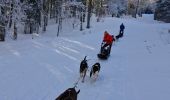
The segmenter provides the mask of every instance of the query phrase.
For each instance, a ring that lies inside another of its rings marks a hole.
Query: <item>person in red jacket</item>
[[[111,35],[106,31],[105,30],[104,35],[102,46],[102,50],[104,50],[105,47],[109,46],[109,55],[110,53],[110,52],[113,41],[115,41],[115,39],[113,35]]]

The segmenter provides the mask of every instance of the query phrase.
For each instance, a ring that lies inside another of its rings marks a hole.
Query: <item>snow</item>
[[[152,15],[145,15],[141,18],[136,19],[127,17],[121,18],[106,17],[103,21],[98,23],[93,20],[91,29],[87,29],[81,32],[77,29],[73,30],[63,31],[58,38],[56,37],[57,29],[57,25],[52,24],[47,28],[47,32],[37,35],[33,35],[33,40],[31,34],[19,34],[17,41],[11,40],[8,34],[5,42],[0,42],[0,81],[0,100],[53,100],[68,88],[73,87],[75,82],[79,79],[79,66],[82,59],[87,56],[89,67],[89,71],[93,63],[100,62],[101,66],[101,70],[98,78],[95,82],[89,78],[89,72],[87,72],[87,76],[84,83],[79,82],[77,89],[81,89],[78,96],[78,100],[170,100],[170,61],[169,63],[170,55],[170,35],[168,31],[170,24],[162,23],[152,20]],[[119,25],[123,22],[125,25],[125,32],[124,37],[114,43],[112,47],[111,55],[108,60],[100,60],[96,56],[100,49],[100,45],[103,37],[103,32],[106,30],[112,34],[117,35],[119,31]]]

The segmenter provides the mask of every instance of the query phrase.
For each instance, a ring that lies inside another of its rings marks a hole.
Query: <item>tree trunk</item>
[[[88,8],[87,21],[87,27],[85,28],[90,28],[90,20],[91,16],[92,4],[92,0],[89,0],[88,4]]]
[[[12,2],[10,10],[10,19],[9,23],[9,27],[10,29],[12,25],[12,21],[13,9],[13,2]]]
[[[16,40],[17,38],[17,31],[16,22],[14,22],[14,28],[13,39]]]
[[[44,20],[43,31],[46,31],[46,24],[47,22],[46,21],[47,19],[45,15],[43,17]]]
[[[80,31],[84,30],[83,29],[83,11],[81,7],[81,11],[80,22]]]
[[[137,3],[135,11],[135,17],[134,15],[135,19],[138,12],[139,2],[139,0],[137,2]]]
[[[55,11],[56,23],[60,22],[59,21],[59,16],[60,18],[59,14],[61,13],[60,10],[60,5],[61,7],[60,2],[63,2],[59,0],[56,0],[55,5]]]
[[[57,9],[58,13],[57,11],[58,15],[57,13],[58,19],[58,26],[57,37],[58,37],[60,32],[62,28],[62,2],[64,1],[60,0],[57,2],[59,6],[58,7],[58,11]]]
[[[30,18],[29,20],[29,26],[30,34],[34,33],[33,32],[32,26],[33,22]]]
[[[50,0],[50,20],[52,17],[52,4],[53,0]]]

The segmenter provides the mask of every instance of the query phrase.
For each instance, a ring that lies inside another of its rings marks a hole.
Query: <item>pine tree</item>
[[[26,34],[27,33],[29,32],[27,31],[28,29],[30,34],[33,33],[34,30],[35,32],[38,28],[40,26],[36,24],[40,24],[41,11],[40,13],[41,9],[41,0],[23,0],[22,4],[22,6],[23,4],[22,9],[24,9],[26,17],[24,20],[25,22],[25,29],[24,29]]]
[[[154,19],[159,21],[163,21],[169,23],[170,23],[170,0],[159,0],[158,2],[157,0],[157,5],[155,10]]]

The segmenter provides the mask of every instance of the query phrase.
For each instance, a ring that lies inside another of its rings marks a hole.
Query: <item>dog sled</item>
[[[101,45],[101,49],[99,54],[97,54],[98,58],[103,59],[107,59],[109,57],[112,45],[113,41],[115,41],[115,39],[114,35],[109,34],[106,30],[104,33],[104,37]]]
[[[102,59],[106,59],[110,56],[111,46],[113,45],[109,45],[105,47],[104,48],[104,43],[102,43],[100,52],[101,53],[97,54],[98,58]]]

